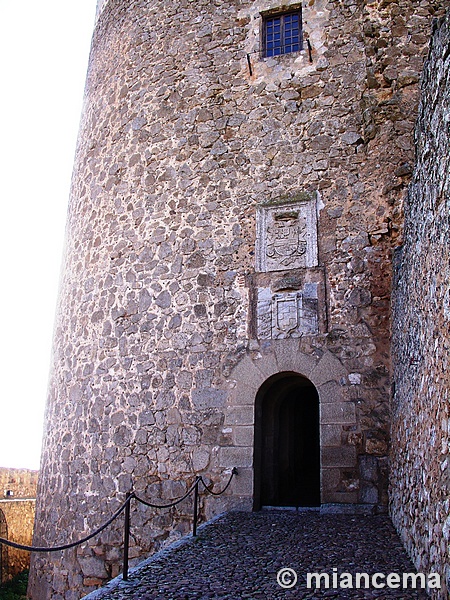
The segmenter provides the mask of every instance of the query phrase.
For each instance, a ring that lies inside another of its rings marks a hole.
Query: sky
[[[70,183],[91,39],[94,24],[96,0],[0,0],[0,175],[1,223],[0,248],[0,467],[38,469],[50,364],[51,347]]]

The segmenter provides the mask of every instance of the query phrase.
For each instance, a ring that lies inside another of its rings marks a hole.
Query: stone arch
[[[225,468],[238,467],[240,476],[236,480],[234,491],[249,509],[254,506],[254,446],[255,404],[258,391],[268,378],[281,373],[293,373],[308,379],[316,389],[319,397],[320,415],[320,455],[321,465],[320,482],[322,503],[334,501],[331,478],[336,482],[337,470],[347,466],[356,466],[356,449],[349,447],[339,447],[329,441],[329,431],[331,427],[356,426],[355,403],[346,398],[344,390],[349,384],[347,371],[338,358],[328,350],[313,351],[306,353],[303,348],[301,338],[288,340],[273,340],[265,345],[248,352],[232,370],[229,380],[230,389],[225,417],[224,430],[231,441],[231,445],[221,447],[219,451],[220,467]]]
[[[272,376],[262,385],[257,394],[255,404],[254,473],[254,509],[258,510],[264,506],[288,506],[295,507],[320,505],[320,430],[319,397],[316,389],[310,380],[294,372],[283,372]]]
[[[3,544],[0,544],[0,584],[7,580],[8,561],[7,550],[7,546]],[[6,518],[4,513],[0,508],[0,538],[8,539],[8,528]]]

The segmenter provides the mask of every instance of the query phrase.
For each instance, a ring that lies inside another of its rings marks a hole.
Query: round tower
[[[390,252],[399,235],[403,191],[411,172],[418,79],[427,45],[431,14],[442,3],[405,1],[401,12],[397,3],[324,0],[303,2],[264,0],[111,0],[100,2],[93,40],[68,215],[66,245],[56,323],[34,542],[49,546],[82,538],[110,517],[132,488],[151,502],[181,497],[200,473],[219,488],[235,466],[240,473],[222,498],[201,498],[202,517],[207,518],[229,508],[258,509],[266,505],[362,504],[383,509],[387,503],[386,480],[389,425],[389,330]],[[30,588],[33,598],[76,600],[121,571],[122,524],[117,523],[86,545],[57,555],[34,556]],[[133,508],[130,556],[137,560],[189,531],[191,508],[188,500],[177,509],[162,512]]]

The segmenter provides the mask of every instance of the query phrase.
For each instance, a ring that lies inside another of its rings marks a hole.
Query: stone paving
[[[333,567],[339,578],[344,573],[384,573],[412,573],[414,569],[404,550],[388,517],[384,515],[358,515],[324,514],[317,512],[268,511],[255,513],[232,512],[201,528],[196,539],[191,537],[176,547],[152,558],[130,573],[128,583],[116,580],[106,589],[95,592],[86,597],[92,600],[197,600],[221,598],[230,600],[253,599],[258,600],[328,598],[343,600],[363,598],[424,599],[428,597],[423,589],[397,589],[385,588],[345,589],[333,587]],[[298,576],[297,584],[291,589],[282,589],[277,582],[277,573],[284,567],[294,569]],[[330,588],[307,589],[307,572],[329,573]]]

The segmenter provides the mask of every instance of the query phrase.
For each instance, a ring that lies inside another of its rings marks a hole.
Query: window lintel
[[[302,7],[302,2],[298,2],[290,4],[282,4],[276,7],[269,9],[261,11],[260,12],[261,17],[264,19],[268,17],[287,14],[288,13],[301,11]]]

